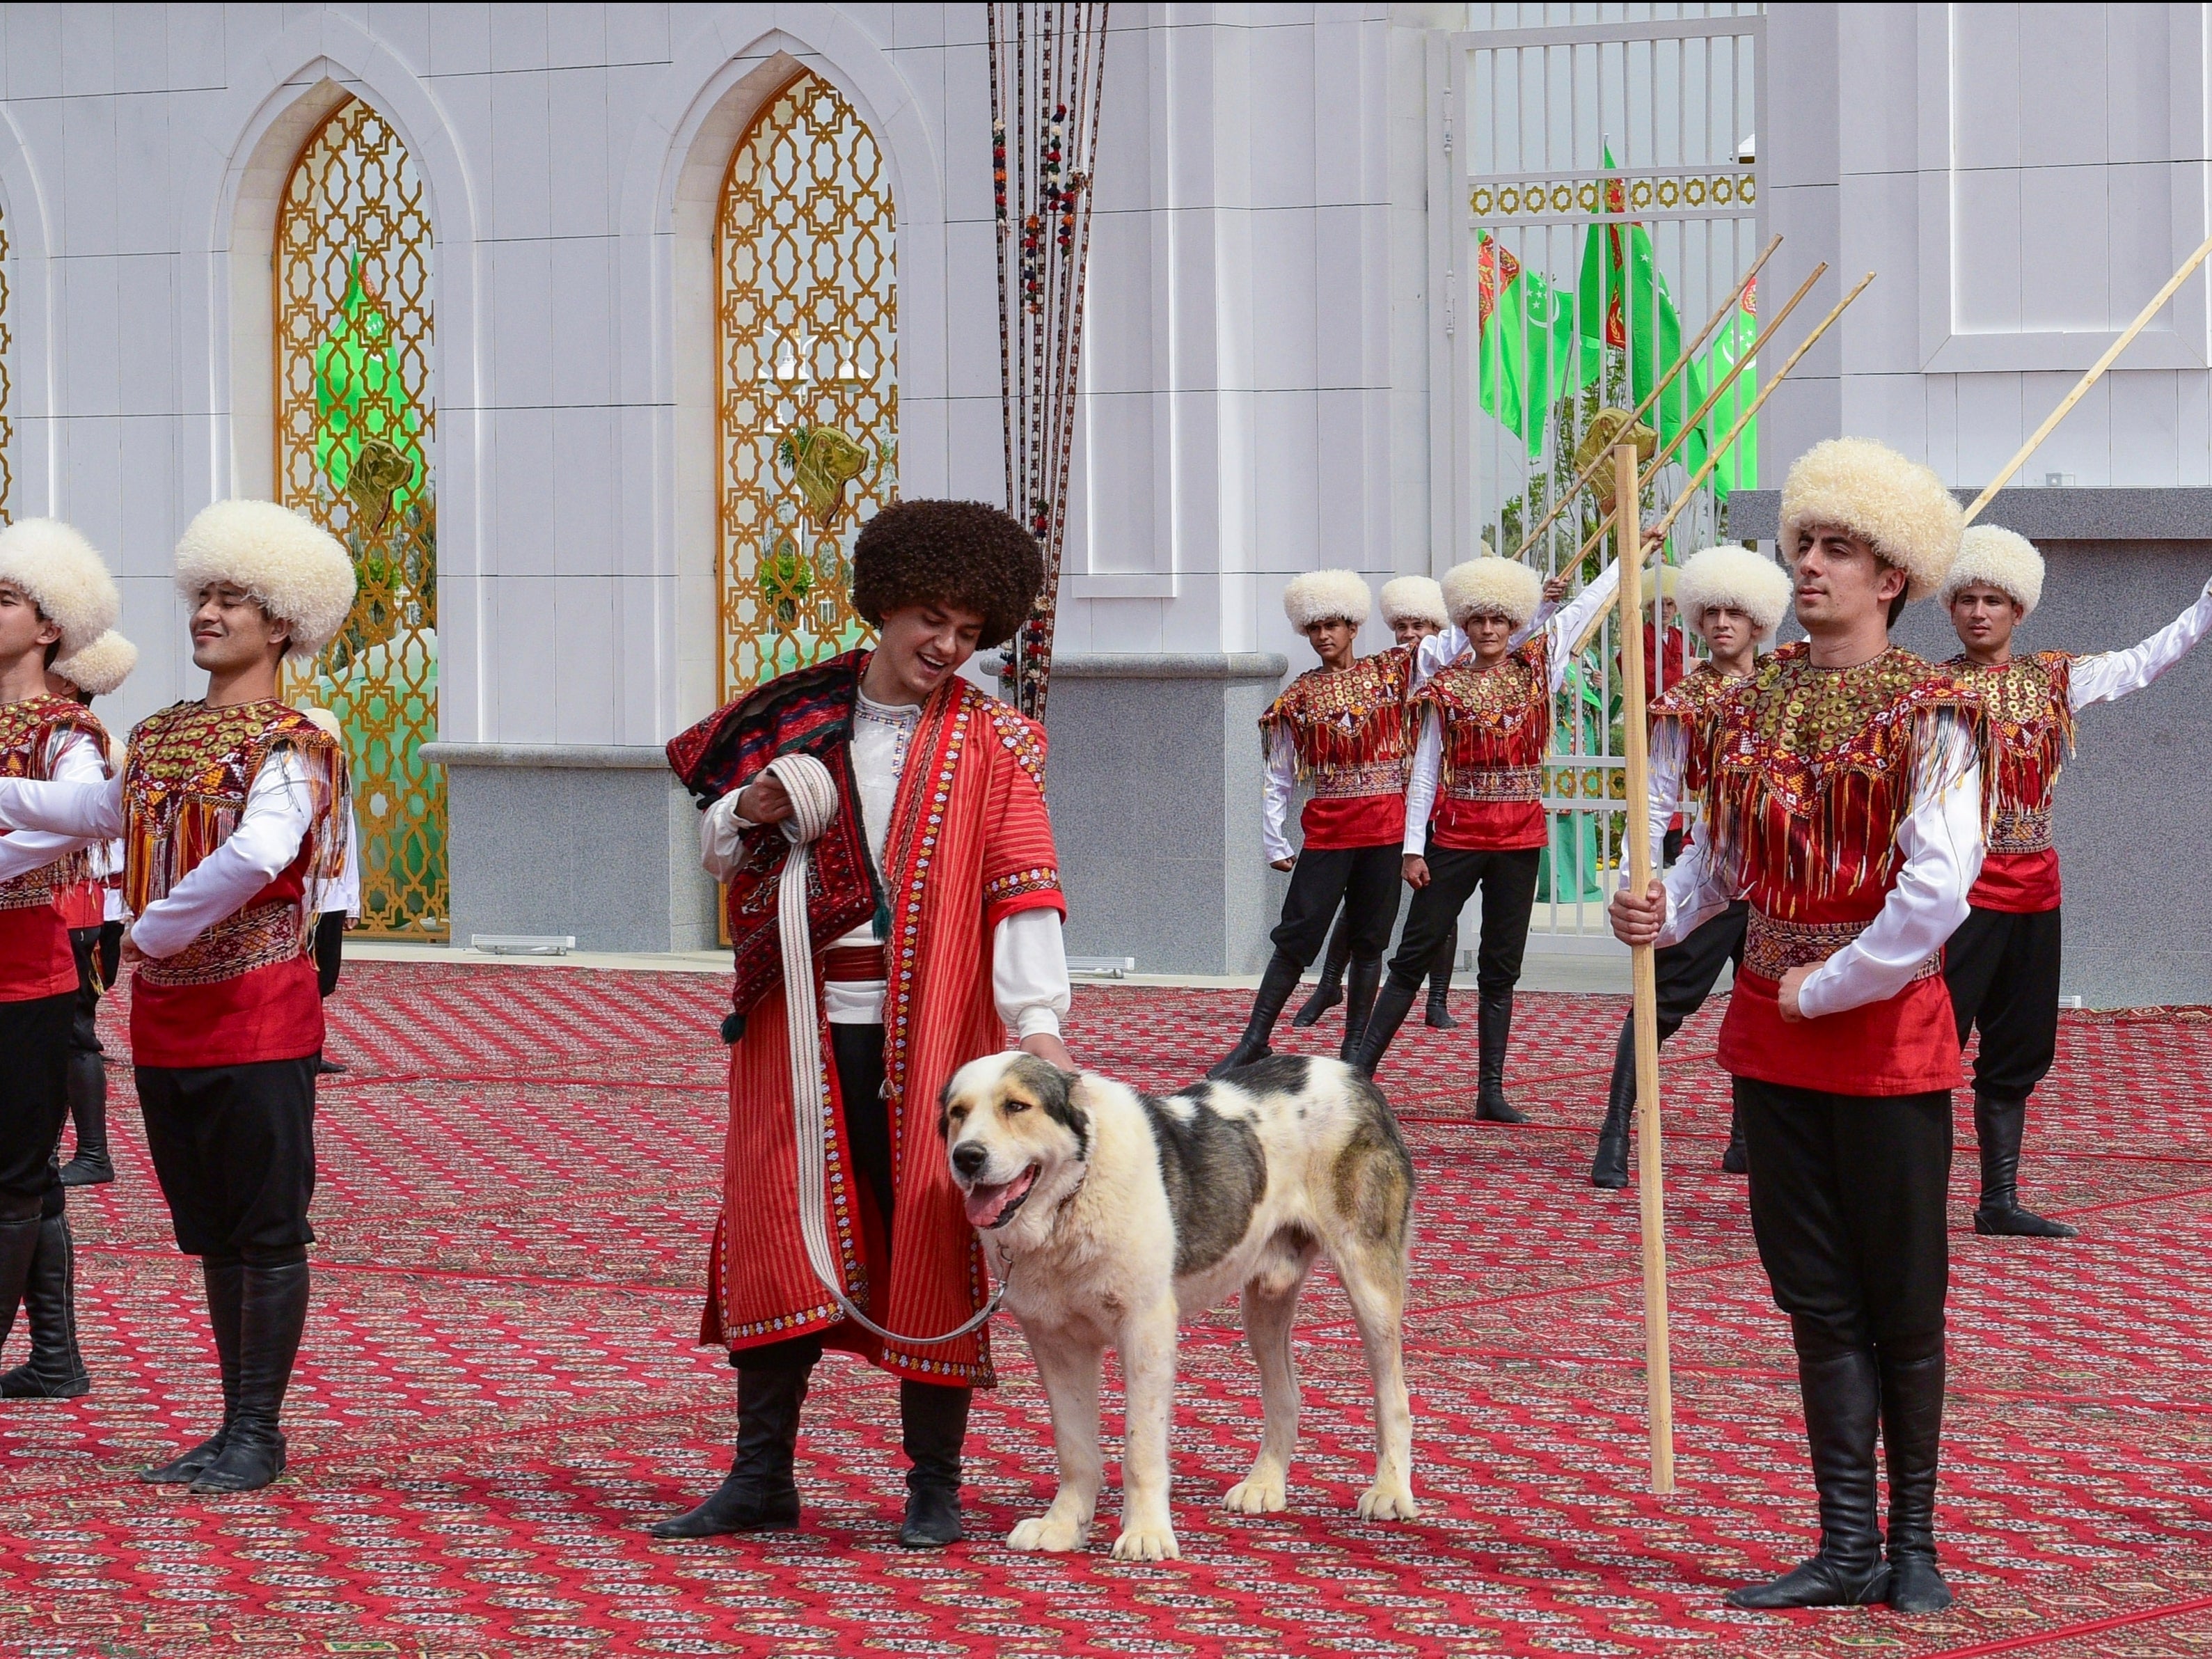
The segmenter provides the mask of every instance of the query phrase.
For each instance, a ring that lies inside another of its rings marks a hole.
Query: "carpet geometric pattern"
[[[1399,1526],[1358,1521],[1373,1443],[1358,1343],[1341,1292],[1317,1274],[1297,1334],[1305,1412],[1288,1514],[1232,1519],[1212,1507],[1251,1457],[1259,1408],[1233,1306],[1184,1328],[1172,1451],[1180,1563],[1113,1564],[1119,1493],[1109,1487],[1088,1554],[1018,1556],[999,1540],[1054,1487],[1045,1403],[1014,1326],[999,1322],[1001,1389],[977,1398],[968,1447],[969,1543],[939,1554],[901,1553],[896,1390],[880,1375],[834,1354],[818,1370],[800,1446],[805,1528],[793,1534],[659,1545],[640,1528],[708,1491],[726,1468],[735,1419],[733,1372],[692,1345],[726,1106],[716,975],[358,963],[331,1006],[331,1054],[352,1068],[321,1091],[314,1302],[288,1413],[291,1471],[267,1492],[213,1501],[140,1485],[132,1472],[208,1432],[220,1407],[195,1269],[175,1253],[143,1146],[127,1065],[112,1068],[116,1184],[71,1195],[90,1397],[0,1407],[0,1650],[9,1656],[813,1654],[1005,1655],[2212,1655],[2212,1030],[2200,1010],[2065,1018],[2057,1065],[2032,1111],[2024,1196],[2084,1229],[2075,1243],[1973,1238],[1971,1123],[1964,1097],[1953,1196],[1952,1386],[1938,1528],[1958,1607],[1932,1620],[1869,1610],[1754,1616],[1721,1606],[1728,1586],[1791,1564],[1811,1548],[1812,1501],[1788,1340],[1753,1254],[1741,1182],[1720,1173],[1727,1084],[1712,1062],[1717,1003],[1664,1049],[1679,1493],[1647,1492],[1636,1194],[1592,1190],[1585,1176],[1622,1000],[1534,994],[1521,999],[1508,1088],[1535,1122],[1516,1130],[1474,1122],[1472,998],[1455,1033],[1409,1027],[1379,1079],[1401,1110],[1419,1175],[1415,1293],[1407,1329],[1421,1519]],[[1188,1080],[1233,1040],[1249,993],[1082,988],[1069,1036],[1085,1063],[1153,1089]],[[101,1017],[111,1054],[125,1054],[122,994]],[[1285,1046],[1333,1052],[1336,1018]]]

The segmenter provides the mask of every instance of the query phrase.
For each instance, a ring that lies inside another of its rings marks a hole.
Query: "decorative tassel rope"
[[[801,1230],[810,1267],[846,1317],[879,1338],[898,1346],[929,1346],[952,1341],[980,1328],[996,1312],[1006,1289],[1003,1277],[987,1304],[969,1320],[944,1335],[921,1337],[896,1334],[872,1322],[842,1291],[830,1237],[825,1148],[829,1133],[806,893],[811,846],[835,819],[840,805],[835,781],[826,766],[811,756],[791,753],[775,759],[764,770],[783,786],[793,810],[781,827],[791,847],[778,885],[778,918],[785,986]]]

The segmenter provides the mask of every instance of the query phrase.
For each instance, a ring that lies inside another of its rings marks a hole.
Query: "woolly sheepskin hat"
[[[2013,531],[1992,525],[1976,525],[1965,531],[1957,556],[1942,583],[1939,597],[1947,606],[1965,586],[1984,582],[2008,594],[2021,607],[2023,618],[2038,606],[2045,575],[2045,561],[2031,543]]]
[[[140,653],[133,643],[111,629],[76,653],[56,659],[52,672],[88,696],[96,697],[111,694],[120,687],[136,666]]]
[[[1786,475],[1781,500],[1780,545],[1786,558],[1794,551],[1799,530],[1806,525],[1838,525],[1869,541],[1882,559],[1907,574],[1909,599],[1920,599],[1937,591],[1956,555],[1964,526],[1964,513],[1935,472],[1877,441],[1840,437],[1822,441],[1798,459]]]
[[[1502,616],[1518,628],[1531,620],[1542,595],[1542,580],[1533,568],[1518,562],[1486,555],[1452,568],[1442,580],[1442,593],[1454,624],[1464,628],[1471,617],[1479,615]]]
[[[176,588],[189,606],[203,587],[226,581],[245,590],[274,617],[292,624],[288,657],[298,662],[313,659],[343,625],[354,602],[357,585],[351,560],[337,539],[299,512],[264,501],[234,500],[216,502],[202,510],[188,526],[176,549]]]
[[[1344,569],[1324,569],[1303,573],[1286,584],[1283,597],[1285,611],[1294,628],[1302,632],[1320,623],[1341,620],[1357,628],[1364,624],[1370,614],[1370,599],[1366,582],[1358,573]]]
[[[1690,627],[1702,634],[1702,618],[1708,610],[1719,605],[1740,610],[1750,618],[1756,633],[1762,637],[1772,634],[1791,606],[1794,588],[1790,577],[1769,558],[1741,546],[1723,544],[1701,550],[1683,564],[1674,599],[1678,610]]]
[[[1450,623],[1439,583],[1426,576],[1407,576],[1395,579],[1385,584],[1379,592],[1379,605],[1384,622],[1395,628],[1401,621],[1425,621],[1441,629]]]
[[[71,526],[52,519],[27,519],[0,528],[0,580],[10,582],[31,598],[43,617],[58,625],[63,633],[58,656],[70,656],[82,651],[112,628],[120,611],[120,593],[91,542]]]
[[[297,711],[327,736],[343,744],[344,737],[343,726],[335,714],[326,708],[313,705],[303,705]]]

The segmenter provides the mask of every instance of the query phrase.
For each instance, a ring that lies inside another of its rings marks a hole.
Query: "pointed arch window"
[[[850,550],[860,525],[896,496],[897,426],[894,205],[883,153],[857,112],[828,80],[804,71],[769,99],[732,152],[720,198],[715,240],[720,692],[726,698],[789,669],[823,659],[871,637],[849,604]]]
[[[436,736],[438,688],[436,495],[434,464],[433,236],[423,180],[396,131],[373,106],[351,98],[331,112],[309,137],[288,179],[278,208],[274,260],[276,498],[318,520],[349,548],[360,584],[355,608],[339,635],[289,690],[332,709],[345,730],[360,833],[362,927],[386,936],[445,938],[449,918],[444,773],[419,753]]]

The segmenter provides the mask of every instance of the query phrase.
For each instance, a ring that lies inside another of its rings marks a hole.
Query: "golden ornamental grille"
[[[422,178],[397,134],[377,110],[356,99],[335,110],[305,145],[280,201],[274,261],[277,496],[314,518],[349,548],[360,589],[346,626],[309,669],[293,675],[289,694],[331,708],[344,727],[360,832],[362,927],[375,934],[443,938],[449,926],[444,774],[419,753],[436,736],[438,670],[435,494],[432,460],[432,228]]]
[[[721,191],[715,240],[720,479],[717,565],[721,696],[729,698],[782,672],[824,659],[872,636],[850,605],[849,549],[860,523],[896,496],[896,416],[894,208],[881,151],[857,113],[830,82],[804,72],[769,100],[733,151]]]

